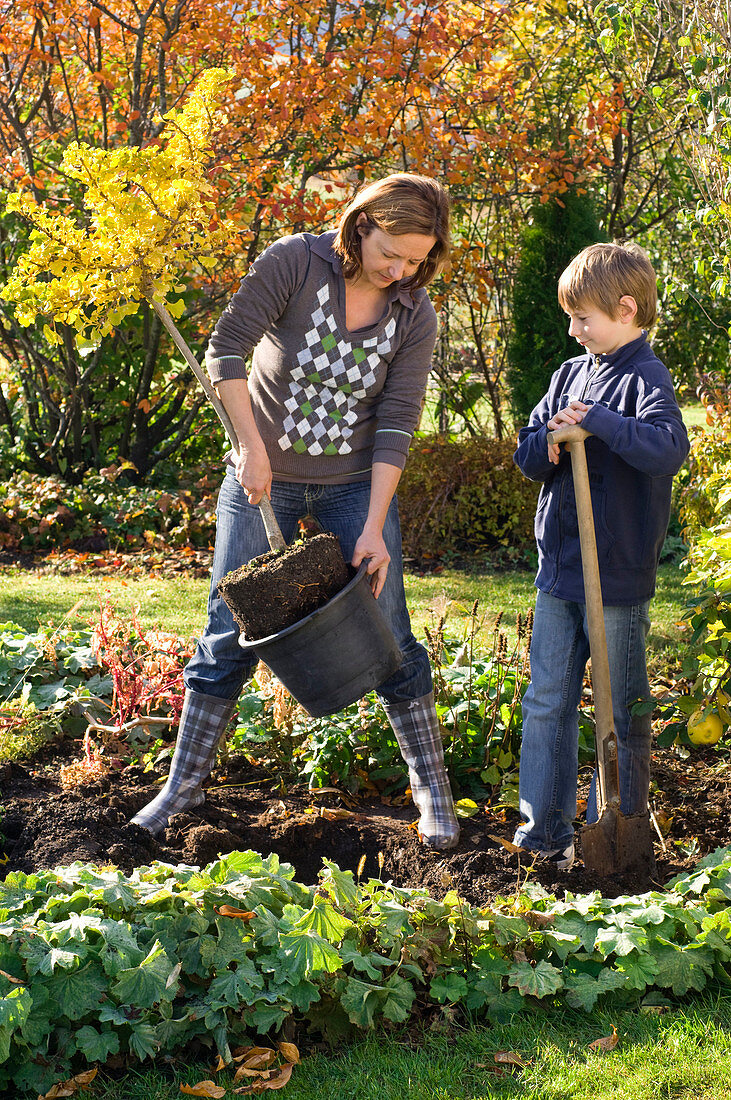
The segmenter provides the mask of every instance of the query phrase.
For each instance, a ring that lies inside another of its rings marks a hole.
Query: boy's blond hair
[[[593,305],[614,320],[618,318],[620,298],[631,295],[637,305],[636,323],[639,327],[649,329],[657,317],[657,277],[647,254],[636,244],[610,244],[600,243],[585,248],[572,260],[560,277],[558,287],[558,300],[563,310],[574,312]]]

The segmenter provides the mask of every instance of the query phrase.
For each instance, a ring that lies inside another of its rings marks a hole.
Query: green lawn
[[[137,605],[143,626],[158,625],[166,630],[183,635],[195,635],[201,631],[205,623],[209,581],[205,578],[170,577],[90,574],[81,572],[67,576],[49,574],[39,570],[20,570],[12,566],[0,569],[0,621],[14,621],[28,631],[38,630],[39,626],[58,625],[63,621],[80,630],[98,618],[100,601],[107,598],[129,613]]]
[[[682,414],[686,428],[697,427],[707,428],[706,413],[704,407],[700,404],[694,404],[683,407]]]
[[[158,625],[168,631],[186,636],[196,636],[205,625],[208,580],[201,578],[75,574],[66,576],[6,567],[0,569],[0,621],[13,621],[29,632],[51,624],[57,626],[67,620],[69,625],[81,630],[97,618],[100,599],[108,598],[128,613],[137,605],[143,626]],[[535,603],[534,571],[522,570],[483,573],[447,569],[423,576],[407,573],[405,582],[415,633],[423,639],[425,626],[433,631],[442,617],[446,636],[464,639],[470,635],[473,608],[476,602],[477,647],[488,648],[497,616],[502,612],[501,627],[513,640],[518,612],[524,616]],[[656,596],[652,606],[653,626],[649,644],[651,661],[671,661],[680,639],[679,621],[686,592],[682,585],[683,575],[677,565],[664,564],[660,569]]]
[[[534,1016],[493,1027],[452,1027],[447,1031],[372,1036],[351,1046],[341,1046],[334,1052],[308,1055],[296,1068],[282,1095],[291,1100],[568,1100],[727,1100],[731,1095],[731,997],[727,993],[716,998],[705,997],[678,1009],[580,1013],[569,1010],[537,1011]],[[171,1100],[180,1096],[179,1086],[213,1078],[209,1065],[182,1066],[128,1075],[121,1081],[94,1088],[96,1100]],[[599,1055],[588,1047],[592,1041],[610,1035],[615,1025],[620,1041],[613,1051]],[[524,1062],[498,1074],[495,1054],[512,1051]],[[222,1074],[214,1078],[219,1085],[231,1084],[231,1075]]]

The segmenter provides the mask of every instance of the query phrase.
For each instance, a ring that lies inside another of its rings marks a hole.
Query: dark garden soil
[[[298,881],[313,884],[325,858],[355,872],[364,855],[363,877],[379,876],[403,887],[426,887],[436,898],[453,888],[470,903],[484,906],[497,896],[510,896],[527,878],[562,896],[565,889],[577,894],[599,889],[608,898],[662,887],[674,874],[691,869],[703,854],[731,843],[731,763],[728,750],[698,749],[685,761],[671,749],[657,749],[653,756],[652,799],[657,868],[654,875],[615,876],[601,881],[585,870],[579,858],[570,873],[555,872],[545,861],[534,864],[508,849],[518,815],[481,806],[479,814],[464,820],[460,845],[451,853],[425,850],[415,833],[413,805],[393,806],[369,797],[354,797],[331,787],[319,792],[296,786],[285,788],[278,779],[234,755],[211,776],[204,807],[175,816],[159,843],[144,830],[126,823],[159,789],[162,773],[130,767],[87,786],[65,791],[60,785],[59,767],[81,758],[81,742],[67,741],[48,746],[34,761],[0,766],[0,818],[2,873],[18,870],[28,873],[78,861],[117,866],[127,873],[154,860],[202,867],[231,850],[253,849],[264,855],[274,852],[295,866]]]
[[[349,582],[352,573],[345,562],[338,539],[330,533],[321,533],[304,540],[299,540],[282,550],[271,550],[223,577],[217,588],[246,639],[262,639],[277,633],[298,622],[326,603]]]

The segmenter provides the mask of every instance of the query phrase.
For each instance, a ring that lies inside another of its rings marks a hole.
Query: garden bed
[[[381,800],[331,789],[308,791],[304,786],[283,787],[276,775],[251,766],[242,756],[232,755],[224,769],[214,769],[203,808],[176,816],[160,842],[127,821],[159,790],[164,772],[132,767],[84,787],[63,791],[58,769],[81,756],[81,743],[64,741],[46,747],[31,763],[9,763],[0,768],[3,813],[0,824],[3,871],[33,872],[79,861],[116,866],[128,873],[155,860],[201,866],[232,850],[251,849],[293,864],[299,881],[314,884],[325,856],[344,869],[359,870],[363,878],[378,877],[404,887],[426,887],[438,898],[453,888],[471,904],[486,905],[497,896],[510,896],[527,877],[552,892],[601,890],[606,897],[638,893],[664,885],[673,875],[692,868],[704,854],[731,843],[731,766],[727,750],[697,749],[684,761],[670,747],[653,753],[653,810],[664,840],[656,833],[657,874],[600,880],[586,871],[579,858],[570,873],[557,873],[544,862],[531,865],[500,842],[511,840],[518,814],[482,805],[475,816],[464,819],[460,845],[452,852],[431,852],[420,844],[414,827],[413,805],[390,805]]]

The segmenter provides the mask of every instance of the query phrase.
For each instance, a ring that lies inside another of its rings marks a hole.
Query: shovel
[[[151,294],[150,299],[154,309],[178,349],[183,355],[212,405],[228,436],[234,451],[238,453],[239,442],[232,422],[203,369],[182,337],[165,305]],[[258,504],[271,550],[285,549],[287,545],[278,524],[268,496],[265,492]]]
[[[621,812],[616,731],[614,730],[610,675],[592,505],[584,441],[591,433],[578,425],[570,425],[548,433],[547,439],[550,444],[569,443],[577,510],[591,661],[591,677],[594,695],[598,821],[585,826],[580,832],[583,860],[587,869],[603,877],[619,872],[654,873],[655,863],[648,810],[627,816]]]

